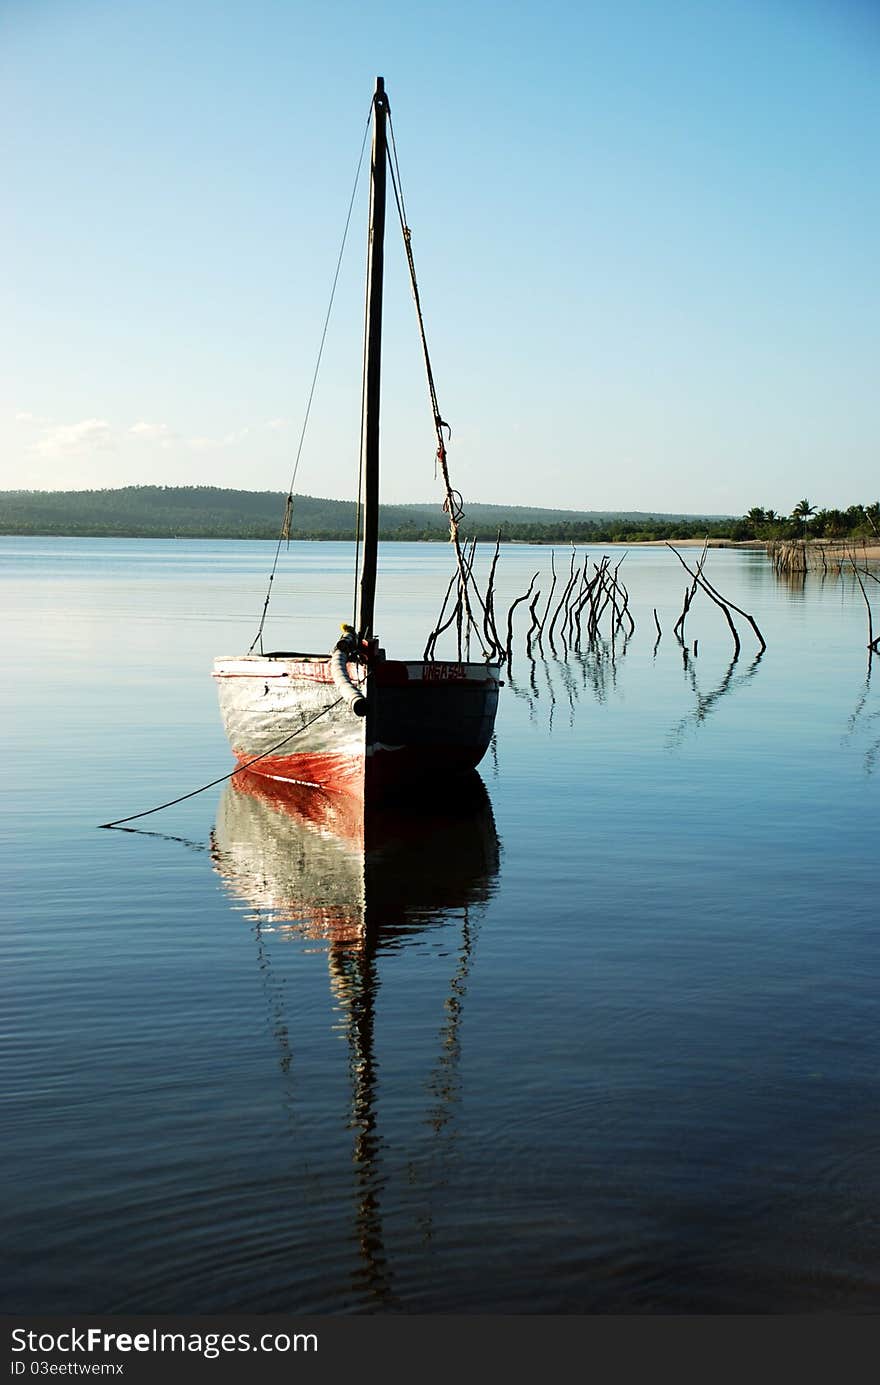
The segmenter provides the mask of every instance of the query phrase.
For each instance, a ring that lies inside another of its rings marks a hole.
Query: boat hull
[[[348,664],[348,678],[362,689],[366,699],[366,715],[354,715],[349,699],[339,697],[329,659],[321,657],[249,656],[216,659],[214,667],[224,725],[234,754],[241,765],[268,778],[349,793],[373,802],[387,800],[414,783],[442,779],[472,770],[484,756],[493,732],[500,682],[497,664],[378,662],[366,673],[361,666]]]

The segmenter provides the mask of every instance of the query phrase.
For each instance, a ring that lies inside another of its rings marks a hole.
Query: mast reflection
[[[355,1186],[355,1235],[359,1258],[352,1285],[384,1306],[393,1302],[392,1275],[384,1245],[380,1199],[383,1141],[377,1118],[378,1079],[374,1027],[381,951],[400,948],[421,931],[458,916],[461,930],[448,996],[438,1021],[439,1056],[426,1083],[427,1120],[438,1137],[451,1120],[458,1093],[459,1027],[477,930],[472,911],[491,897],[499,874],[500,847],[487,790],[477,775],[456,783],[454,797],[434,797],[428,807],[413,803],[369,813],[365,824],[361,805],[344,797],[239,772],[228,784],[220,801],[211,843],[212,860],[228,892],[253,910],[260,968],[265,982],[270,1025],[278,1043],[288,1102],[293,1106],[294,1073],[283,988],[273,977],[269,937],[322,943],[327,956],[330,984],[347,1045],[350,1094],[346,1123],[353,1136],[352,1158]]]

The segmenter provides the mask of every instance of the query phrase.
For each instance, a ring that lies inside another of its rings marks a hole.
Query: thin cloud
[[[114,449],[118,444],[111,425],[107,420],[93,418],[82,420],[74,424],[59,425],[48,428],[34,445],[33,450],[45,457],[59,457],[77,455],[95,450],[105,450]]]
[[[172,431],[166,423],[152,423],[141,420],[130,427],[128,431],[133,435],[147,439],[154,439],[169,438],[173,436]]]
[[[164,450],[169,449],[177,438],[177,434],[165,423],[153,423],[142,420],[134,424],[127,430],[129,435],[138,441],[156,445]]]
[[[197,436],[187,440],[187,445],[191,450],[200,452],[212,450],[220,450],[232,447],[250,434],[251,429],[248,425],[244,427],[226,434],[221,437]]]
[[[14,412],[14,422],[32,427],[42,427],[47,428],[52,426],[53,421],[50,417],[38,415],[31,411],[21,410]]]
[[[198,435],[186,437],[175,431],[168,423],[141,418],[134,422],[116,427],[105,418],[87,418],[73,423],[57,424],[48,419],[23,410],[14,414],[17,422],[33,430],[28,451],[49,459],[80,456],[97,451],[140,449],[144,446],[167,451],[178,445],[196,453],[220,452],[233,449],[249,438],[254,439],[262,430],[279,431],[288,426],[289,420],[279,418],[258,424],[245,425],[221,435]]]

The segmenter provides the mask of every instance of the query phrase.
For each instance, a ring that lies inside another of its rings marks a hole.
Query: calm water
[[[479,785],[453,813],[426,787],[423,805],[378,823],[366,879],[344,829],[225,785],[140,822],[141,833],[96,831],[96,825],[179,795],[231,769],[210,675],[211,657],[248,647],[261,606],[270,544],[0,539],[6,673],[2,686],[4,1196],[6,1201],[5,1311],[643,1312],[876,1310],[880,1301],[880,938],[877,881],[880,786],[880,667],[867,679],[864,600],[847,579],[780,585],[760,553],[712,552],[707,570],[719,589],[757,616],[770,648],[757,664],[749,632],[736,665],[721,613],[698,597],[688,619],[689,659],[671,636],[687,578],[666,549],[632,550],[622,564],[638,628],[626,647],[514,662]],[[294,544],[277,587],[267,646],[327,647],[351,608],[351,547]],[[444,546],[391,545],[382,554],[379,600],[383,644],[396,657],[420,654],[450,571]],[[504,550],[499,607],[522,592],[550,551],[519,546]],[[655,652],[654,606],[665,633]]]

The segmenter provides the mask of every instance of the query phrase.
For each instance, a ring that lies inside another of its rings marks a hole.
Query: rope
[[[324,708],[308,721],[268,750],[238,766],[230,772],[194,790],[147,810],[99,825],[100,828],[113,828],[125,823],[147,816],[171,806],[178,804],[230,779],[245,770],[258,761],[271,755],[305,730],[340,703],[344,699],[340,697]]]
[[[459,538],[458,525],[464,514],[462,498],[459,492],[453,489],[448,471],[445,433],[451,437],[451,428],[443,419],[440,412],[427,341],[412,249],[411,231],[407,223],[392,119],[389,111],[388,118],[391,150],[390,171],[410,275],[412,293],[415,304],[438,446],[436,456],[440,466],[446,493],[443,509],[449,518],[450,536],[454,544],[461,585],[463,601],[468,621],[479,639],[480,632],[472,612],[468,595],[468,584],[472,577],[466,569]]]
[[[293,490],[299,466],[333,306],[363,161],[372,113],[372,106],[366,123],[342,238],[333,278],[329,301],[325,317],[293,469],[285,503],[285,513],[277,543],[258,629],[248,652],[252,652],[259,641],[262,655],[262,636],[282,545],[285,540],[289,543],[293,501]]]

